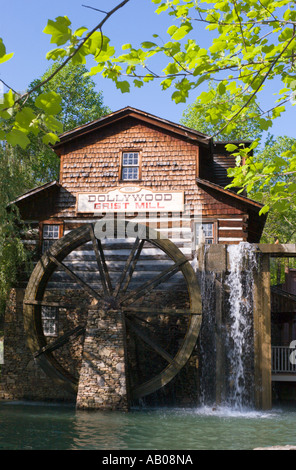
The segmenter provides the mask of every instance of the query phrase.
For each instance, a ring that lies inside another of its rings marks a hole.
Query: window
[[[58,307],[44,306],[42,306],[41,312],[43,329],[45,337],[46,336],[57,336],[58,334]]]
[[[42,254],[45,253],[54,242],[55,240],[59,239],[60,231],[60,225],[45,224],[43,225],[42,234]]]
[[[195,244],[197,245],[201,243],[209,244],[213,244],[214,242],[214,223],[202,222],[198,222],[200,223],[195,223]]]
[[[122,180],[138,180],[139,178],[139,153],[137,152],[123,152],[122,157]]]

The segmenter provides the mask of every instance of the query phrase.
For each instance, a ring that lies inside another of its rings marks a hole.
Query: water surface
[[[278,409],[263,413],[249,410],[243,411],[233,411],[228,408],[166,409],[149,409],[133,410],[129,413],[115,412],[94,412],[76,411],[72,406],[49,405],[37,403],[0,403],[0,450],[7,450],[134,450],[240,450],[277,445],[296,445],[296,408],[287,410]]]

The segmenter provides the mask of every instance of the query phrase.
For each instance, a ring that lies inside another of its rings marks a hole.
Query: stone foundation
[[[72,402],[76,399],[64,390],[64,389],[53,384],[51,379],[47,376],[34,360],[31,352],[28,347],[23,324],[23,305],[24,289],[17,288],[12,289],[8,303],[5,316],[4,333],[4,363],[1,367],[0,384],[0,399],[12,401],[20,400],[41,401],[61,401]]]
[[[121,313],[122,312],[109,310],[106,312],[102,310],[89,310],[88,315],[83,354],[76,405],[77,409],[91,409],[112,410],[116,409],[127,410],[128,406],[126,375],[124,333],[124,324]]]
[[[127,331],[127,335],[123,334],[124,327],[120,312],[109,310],[107,314],[91,305],[89,297],[80,289],[73,290],[63,289],[47,291],[46,300],[50,302],[57,301],[62,306],[68,303],[76,305],[76,309],[59,308],[59,321],[58,336],[62,335],[68,330],[86,324],[86,333],[53,352],[54,358],[79,381],[77,398],[66,391],[44,372],[34,359],[28,346],[23,323],[23,305],[24,289],[16,288],[11,291],[5,317],[4,334],[4,363],[1,367],[0,384],[0,400],[19,400],[69,402],[76,404],[78,409],[102,409],[106,410],[117,409],[126,410],[131,406],[139,406],[142,402],[149,406],[198,406],[198,358],[196,349],[188,362],[171,382],[155,392],[139,400],[129,401],[129,388],[149,379],[164,368],[166,364],[162,358],[135,337],[131,331]],[[163,316],[159,321],[154,317],[144,317],[149,323],[149,332],[156,338],[158,343],[171,354],[175,354],[186,331],[186,319],[175,316]],[[175,297],[174,306],[185,305],[186,300],[179,290],[172,293],[153,293],[155,304],[165,305]],[[48,343],[55,341],[55,337],[47,337]],[[123,344],[126,336],[129,345]]]

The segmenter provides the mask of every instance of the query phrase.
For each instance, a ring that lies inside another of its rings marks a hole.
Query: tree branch
[[[92,35],[92,34],[98,30],[101,31],[103,26],[110,17],[116,12],[127,4],[131,0],[123,0],[123,1],[107,13],[103,20],[89,32],[83,40],[79,45],[55,71],[46,79],[42,82],[37,85],[30,90],[19,98],[15,103],[16,104],[20,103],[23,99],[28,97],[30,95],[35,91],[47,83],[65,67],[72,58],[76,55],[86,42]]]
[[[87,8],[103,13],[103,14],[107,14],[109,13],[103,10],[98,9],[90,6],[84,5],[81,6]]]
[[[256,95],[269,75],[275,65],[284,53],[295,38],[295,35],[293,35],[281,52],[273,61],[271,65],[266,73],[258,86],[247,101],[232,118],[228,120],[226,125],[221,129],[220,129],[211,137],[215,137],[226,129],[226,128],[243,110],[245,108],[249,105],[252,100]]]

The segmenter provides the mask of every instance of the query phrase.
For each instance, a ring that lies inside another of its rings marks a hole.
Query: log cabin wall
[[[65,145],[61,163],[61,177],[60,181],[64,189],[73,195],[85,191],[103,192],[120,185],[129,185],[133,184],[144,187],[148,187],[154,190],[181,190],[185,192],[185,203],[190,204],[198,203],[195,180],[196,172],[196,164],[199,148],[197,144],[192,144],[165,132],[161,132],[151,126],[141,124],[133,119],[128,119],[121,123],[117,123],[113,127],[83,138]],[[120,173],[121,159],[122,152],[126,150],[140,153],[140,176],[138,181],[122,181]],[[61,214],[74,216],[76,212],[70,212],[68,207],[63,207],[63,200],[60,208]]]
[[[50,224],[58,224],[60,237],[82,224],[95,221],[106,214],[77,213],[76,206],[78,192],[103,193],[115,188],[133,185],[157,191],[183,191],[187,216],[181,213],[127,213],[124,218],[146,224],[148,220],[150,226],[164,233],[168,232],[168,236],[190,260],[194,258],[196,245],[195,218],[213,226],[213,243],[231,244],[245,241],[259,242],[264,219],[258,215],[260,205],[253,206],[246,197],[238,197],[234,192],[222,190],[227,181],[227,167],[235,164],[234,159],[227,154],[224,144],[214,144],[208,139],[202,139],[190,130],[176,128],[159,119],[143,120],[143,114],[133,112],[104,125],[99,124],[89,130],[83,126],[60,142],[55,150],[60,156],[60,183],[46,185],[43,190],[20,199],[18,205],[23,219],[31,228],[32,237],[27,235],[26,244],[36,251],[36,259],[40,258],[43,226]],[[121,176],[122,155],[124,151],[139,152],[139,179],[135,181],[122,181]],[[109,247],[116,250],[115,257],[121,262],[126,249],[122,241]],[[77,260],[81,260],[89,248],[84,246],[83,250],[77,250]],[[146,257],[152,264],[155,251],[152,247]]]
[[[36,189],[19,198],[16,202],[23,220],[30,229],[25,235],[25,243],[34,253],[34,260],[38,261],[42,253],[42,235],[44,226],[57,225],[59,238],[83,224],[96,221],[106,214],[80,213],[76,211],[77,194],[83,192],[103,193],[113,188],[135,185],[155,191],[184,191],[184,202],[188,210],[186,217],[179,212],[127,213],[125,219],[149,224],[160,232],[169,233],[169,237],[188,259],[193,260],[195,255],[195,217],[213,225],[213,242],[223,244],[238,243],[242,241],[259,242],[264,222],[258,215],[260,207],[243,198],[223,189],[227,157],[222,153],[217,152],[208,138],[203,139],[190,130],[175,128],[151,117],[145,121],[141,113],[140,118],[127,115],[107,125],[95,127],[90,131],[74,134],[65,143],[62,138],[57,150],[61,159],[60,180]],[[65,264],[71,266],[73,271],[91,287],[96,288],[98,276],[95,254],[89,242],[68,255]],[[172,263],[166,255],[147,242],[142,251],[143,260],[137,264],[133,279],[134,284],[153,278]],[[127,240],[109,240],[104,247],[110,277],[116,283],[124,267],[132,242]],[[51,279],[48,295],[51,300],[58,301],[58,296],[67,296],[73,300],[73,292],[79,297],[80,292],[65,272],[57,269]],[[138,152],[140,157],[139,181],[121,181],[121,159],[123,151]],[[180,387],[183,392],[183,383],[188,384],[187,398],[192,391],[196,392],[196,385],[192,386],[192,380],[196,378],[196,356],[189,372],[187,371]],[[165,292],[176,294],[183,301],[173,284],[181,280],[177,274],[164,292],[162,301],[158,292],[155,301],[166,306]],[[10,392],[16,399],[24,396],[23,389],[28,393],[33,390],[26,375],[26,383],[20,392]],[[76,326],[76,314],[59,312],[58,316],[63,315]],[[22,376],[25,366],[21,360],[15,375]],[[81,297],[75,299],[78,306],[87,310]],[[46,382],[46,392],[40,391],[41,395],[51,396]],[[76,356],[81,349],[79,344],[72,355]],[[15,345],[11,349],[11,363]],[[27,287],[25,281],[20,286]]]

